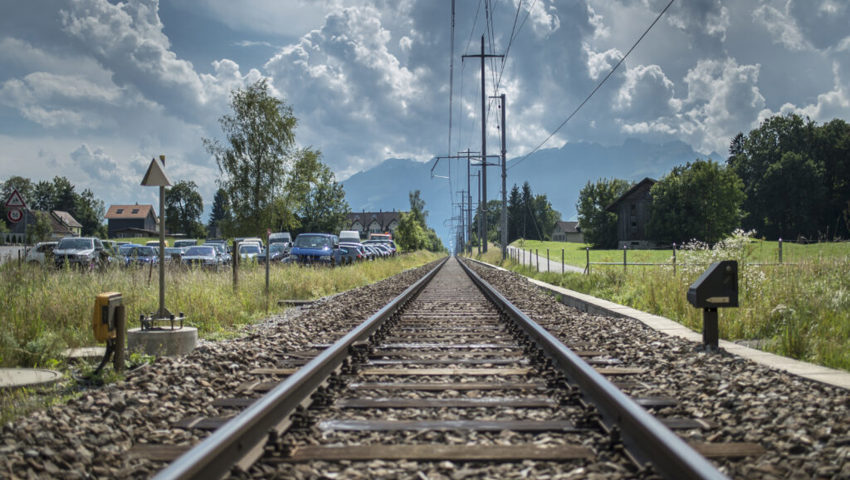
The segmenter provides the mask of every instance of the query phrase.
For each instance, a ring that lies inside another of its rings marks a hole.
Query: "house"
[[[26,238],[26,232],[31,231],[37,220],[36,213],[47,213],[50,221],[51,229],[50,240],[57,240],[67,236],[81,236],[82,225],[68,212],[55,210],[50,212],[36,211],[28,209],[24,211],[24,217],[19,222],[12,224],[9,232],[4,235],[4,241],[8,243],[24,243]]]
[[[348,214],[347,223],[347,230],[355,230],[360,232],[361,239],[367,239],[370,233],[394,233],[400,221],[402,212],[392,211],[384,212],[380,210],[377,212],[353,212]]]
[[[158,221],[152,205],[136,205],[111,205],[106,214],[106,218],[108,222],[108,238],[121,238],[143,236],[159,236],[157,229]]]
[[[578,222],[572,221],[557,221],[552,234],[552,241],[558,241],[576,243],[584,243],[583,235],[580,230]]]
[[[618,215],[617,228],[618,249],[624,246],[631,248],[650,248],[655,246],[655,242],[646,237],[646,228],[650,219],[651,198],[650,189],[657,182],[653,179],[645,178],[633,186],[619,198],[605,209]]]

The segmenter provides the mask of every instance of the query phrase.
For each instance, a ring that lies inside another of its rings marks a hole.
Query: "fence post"
[[[587,274],[590,274],[590,262],[589,251],[589,247],[586,247],[586,270]]]
[[[627,245],[623,245],[623,259],[624,273],[626,272],[627,262]]]
[[[783,243],[782,238],[778,238],[778,254],[779,264],[783,264]]]
[[[234,240],[233,245],[232,263],[233,267],[233,286],[234,292],[238,291],[238,265],[239,261],[238,246],[239,242]]]
[[[565,260],[564,249],[562,249],[561,263],[562,267],[562,274],[564,274],[565,267],[564,262]]]
[[[551,263],[549,253],[549,248],[546,249],[547,259],[547,263],[546,272],[549,272],[551,269]]]
[[[539,272],[539,250],[537,249],[535,249],[536,265],[536,271]]]
[[[677,264],[676,250],[676,244],[675,242],[672,244],[673,248],[673,261],[672,259],[673,267],[673,271],[675,277],[677,269],[676,262]]]

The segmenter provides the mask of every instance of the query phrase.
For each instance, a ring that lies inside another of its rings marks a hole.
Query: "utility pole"
[[[486,150],[486,110],[485,71],[485,58],[503,58],[505,55],[485,54],[484,49],[484,34],[481,37],[481,53],[476,55],[463,55],[462,58],[473,57],[480,58],[481,64],[481,96],[482,116],[481,120],[482,126],[482,150],[481,155],[482,159],[481,182],[481,195],[482,199],[479,202],[479,212],[483,219],[481,226],[484,235],[486,235],[487,222],[486,217],[486,213],[487,209],[486,205],[487,201],[486,188],[486,161],[487,157]],[[484,240],[484,251],[486,254],[487,248],[487,244]]]
[[[504,93],[499,96],[490,98],[499,98],[501,101],[501,165],[502,199],[501,224],[501,246],[502,260],[505,261],[507,254],[507,243],[508,239],[507,230],[507,205],[506,182],[506,114],[505,110],[506,96]]]

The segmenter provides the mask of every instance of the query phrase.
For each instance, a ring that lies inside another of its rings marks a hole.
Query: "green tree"
[[[220,123],[227,140],[226,146],[215,140],[203,139],[204,144],[209,153],[214,156],[222,176],[218,183],[227,192],[233,216],[233,234],[257,234],[272,224],[274,200],[280,193],[285,180],[295,140],[294,130],[297,122],[290,107],[270,93],[266,80],[261,80],[245,88],[234,91],[231,97],[232,114],[221,116]]]
[[[200,220],[203,209],[203,200],[194,181],[180,180],[165,191],[165,220],[167,229],[172,233],[181,232],[192,238],[203,238],[206,234],[204,227]]]
[[[223,188],[218,188],[214,196],[213,203],[208,224],[208,228],[209,232],[214,232],[220,229],[221,232],[227,232],[230,227],[231,215],[229,203],[226,192]]]
[[[82,235],[87,236],[93,235],[103,238],[107,236],[106,226],[102,223],[105,216],[105,209],[103,201],[96,198],[91,190],[85,189],[82,193],[74,196],[74,208],[68,212],[82,225]]]
[[[34,185],[31,203],[31,208],[44,211],[50,211],[54,210],[55,200],[56,195],[53,184],[43,180],[38,182]]]
[[[306,196],[300,203],[300,207],[297,213],[298,220],[301,225],[301,231],[324,232],[336,233],[345,227],[347,216],[350,211],[349,205],[345,199],[345,193],[342,185],[337,182],[333,173],[321,160],[321,152],[314,152],[313,158],[309,162],[313,168],[310,172],[304,171],[302,180],[306,179],[304,185],[308,188]]]
[[[522,216],[522,206],[520,192],[516,184],[514,184],[509,195],[507,208],[508,212],[508,242],[510,243],[519,238],[522,237],[522,227],[520,223]]]
[[[741,205],[744,199],[742,183],[733,170],[710,160],[697,160],[684,166],[674,167],[671,172],[655,184],[650,191],[652,199],[648,235],[655,240],[666,243],[681,242],[696,239],[710,243],[714,243],[725,237],[741,225]]]
[[[65,177],[56,176],[53,180],[53,191],[54,193],[52,210],[66,211],[76,218],[77,199],[78,195],[75,191],[74,185]]]
[[[576,205],[579,225],[583,234],[585,242],[597,248],[615,248],[617,244],[617,215],[605,209],[624,194],[631,186],[630,182],[620,179],[600,179],[595,182],[588,182],[579,193],[579,199]]]
[[[410,211],[401,213],[399,224],[394,233],[394,238],[397,244],[405,251],[411,251],[425,249],[436,252],[445,250],[444,246],[434,230],[426,225],[428,213],[425,209],[425,201],[421,198],[419,190],[409,192]]]
[[[34,243],[48,240],[51,236],[53,231],[49,213],[42,211],[34,211],[35,221],[34,225],[28,226],[27,233],[27,243],[33,244]]]
[[[745,228],[752,229],[769,238],[795,238],[800,235],[823,238],[845,237],[850,234],[850,224],[845,219],[850,197],[850,125],[838,118],[820,126],[811,120],[793,114],[774,116],[764,120],[759,127],[746,135],[740,134],[733,139],[727,164],[736,172],[743,182],[746,198],[743,205],[746,216],[743,222]]]

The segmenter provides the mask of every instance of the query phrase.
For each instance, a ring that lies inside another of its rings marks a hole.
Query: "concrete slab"
[[[16,368],[0,368],[0,388],[13,388],[51,384],[61,379],[63,375],[57,371],[42,369]]]
[[[635,319],[654,329],[664,333],[702,344],[702,333],[694,331],[670,319],[640,311],[592,296],[553,285],[532,278],[524,277],[545,291],[560,297],[562,303],[589,313],[599,313]],[[729,353],[737,355],[763,365],[826,384],[850,390],[850,372],[825,367],[766,352],[721,339],[718,346]],[[484,265],[504,271],[503,268],[475,261]]]
[[[63,356],[70,360],[97,360],[102,359],[106,351],[105,347],[95,346],[97,347],[88,347],[63,350]]]
[[[158,330],[142,330],[138,328],[127,330],[127,353],[140,352],[150,355],[167,356],[175,356],[186,355],[194,349],[198,339],[197,328],[185,326],[179,329],[172,330],[168,329]]]

